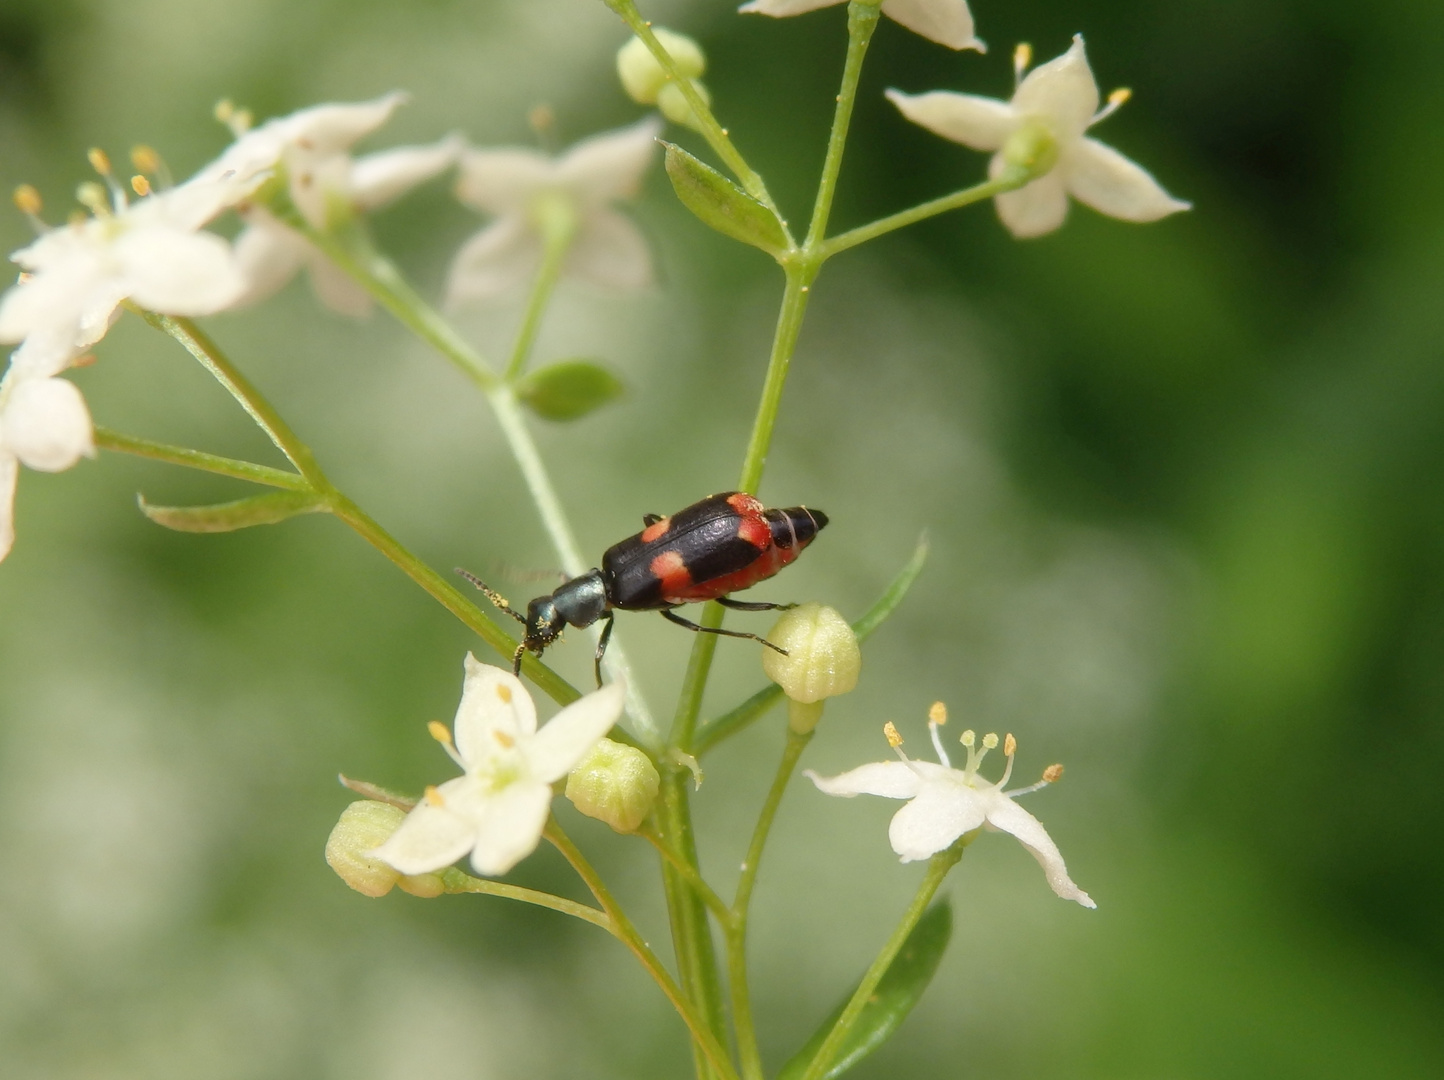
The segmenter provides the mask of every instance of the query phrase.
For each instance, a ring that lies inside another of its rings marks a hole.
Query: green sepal
[[[150,520],[169,529],[191,533],[223,533],[260,525],[275,524],[297,515],[326,511],[327,507],[323,497],[311,493],[279,491],[214,505],[194,507],[168,507],[149,504],[141,494],[137,496],[139,508]]]
[[[952,920],[950,904],[945,898],[931,906],[918,922],[885,973],[850,1031],[836,1051],[832,1063],[822,1075],[823,1080],[834,1080],[888,1040],[915,1005],[935,974],[950,939]],[[776,1080],[800,1080],[852,997],[849,992],[802,1048],[780,1071]]]
[[[724,176],[674,144],[665,143],[665,168],[676,193],[683,204],[708,226],[728,236],[777,256],[788,250],[790,243],[783,226],[772,212]]]
[[[531,371],[516,384],[517,397],[534,412],[545,419],[557,421],[573,420],[584,416],[618,397],[624,392],[625,386],[615,374],[595,361],[584,359],[573,359],[559,362]]]

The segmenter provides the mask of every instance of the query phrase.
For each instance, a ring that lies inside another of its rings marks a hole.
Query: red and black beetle
[[[726,492],[709,496],[668,517],[645,514],[643,531],[608,548],[600,566],[564,583],[554,593],[531,600],[524,618],[500,595],[467,571],[458,570],[500,609],[525,625],[524,636],[513,657],[517,674],[526,651],[540,655],[568,626],[587,627],[599,619],[606,619],[595,653],[596,682],[601,685],[601,663],[612,628],[613,610],[657,610],[668,620],[694,631],[755,640],[783,652],[756,634],[699,626],[671,610],[683,604],[715,600],[732,609],[751,611],[783,609],[794,605],[733,601],[727,597],[774,575],[797,557],[829,520],[823,512],[802,507],[767,509],[753,496],[740,492]]]

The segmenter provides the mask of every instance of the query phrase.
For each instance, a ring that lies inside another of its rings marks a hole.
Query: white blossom
[[[0,384],[0,561],[9,553],[14,541],[13,506],[20,463],[36,470],[52,472],[68,469],[83,456],[94,456],[93,432],[90,416],[80,391],[67,380],[31,374],[13,364]]]
[[[910,30],[933,41],[957,50],[972,49],[982,52],[986,51],[984,43],[974,36],[974,20],[965,0],[882,0],[881,12]],[[740,12],[764,14],[775,17],[787,17],[846,2],[846,0],[752,0],[739,8]]]
[[[550,812],[553,783],[567,774],[620,718],[625,700],[622,685],[615,683],[589,694],[561,710],[549,723],[537,729],[535,706],[522,683],[509,671],[480,663],[468,653],[463,694],[450,738],[440,723],[432,730],[465,774],[428,790],[424,797],[387,841],[370,854],[405,874],[423,874],[446,867],[469,852],[476,872],[487,875],[503,875],[537,847]]]
[[[1010,833],[1038,860],[1054,893],[1091,909],[1097,905],[1069,879],[1061,853],[1038,820],[1015,803],[1015,798],[1044,786],[1061,776],[1061,766],[1050,766],[1039,784],[1009,792],[1003,790],[1011,774],[1016,741],[1008,734],[1003,747],[1008,760],[1002,778],[994,784],[977,776],[977,769],[988,750],[998,745],[997,735],[985,735],[980,749],[971,730],[963,733],[962,742],[969,754],[963,770],[953,769],[938,733],[947,713],[938,702],[930,713],[929,731],[941,764],[910,759],[900,749],[902,741],[890,723],[884,728],[899,760],[867,764],[835,777],[825,778],[808,769],[805,773],[823,793],[847,797],[865,794],[909,800],[890,821],[889,838],[894,851],[906,862],[926,859],[950,846],[964,834],[983,827]]]
[[[572,234],[562,270],[566,274],[609,288],[632,289],[644,287],[652,281],[651,259],[646,241],[633,223],[610,204],[635,194],[655,153],[661,122],[652,116],[634,125],[587,138],[555,160],[530,149],[512,148],[466,151],[461,158],[457,196],[465,204],[494,216],[494,221],[464,244],[453,260],[448,287],[450,303],[489,299],[531,279],[540,267],[545,248],[542,229],[561,215],[570,219]]]
[[[1005,226],[1018,237],[1034,237],[1056,230],[1066,218],[1069,195],[1107,215],[1134,222],[1150,222],[1191,207],[1189,203],[1171,197],[1147,171],[1117,151],[1085,135],[1091,126],[1112,113],[1129,95],[1118,90],[1100,112],[1100,93],[1086,58],[1083,39],[1077,35],[1069,51],[1022,77],[1010,102],[941,90],[914,96],[890,89],[886,95],[908,119],[948,139],[978,150],[994,151],[989,174],[996,177],[1006,165],[1002,151],[1012,135],[1029,128],[1048,137],[1057,153],[1056,163],[1047,173],[1018,190],[996,196],[996,208]]]

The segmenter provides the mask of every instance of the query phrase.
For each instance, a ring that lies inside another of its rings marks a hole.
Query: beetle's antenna
[[[494,605],[497,609],[509,615],[525,626],[526,618],[514,610],[506,599],[474,575],[464,569],[458,567],[454,570],[485,595]]]

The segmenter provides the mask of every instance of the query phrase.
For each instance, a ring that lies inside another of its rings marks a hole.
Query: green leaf
[[[140,509],[149,519],[169,529],[192,533],[215,533],[228,532],[259,525],[274,524],[300,514],[326,511],[327,507],[322,497],[311,493],[282,491],[245,498],[228,503],[196,507],[168,507],[149,504],[142,495],[137,497]]]
[[[531,371],[516,386],[518,397],[539,416],[549,420],[562,421],[580,418],[621,395],[625,388],[620,379],[608,369],[593,360],[574,359],[559,362]]]
[[[832,1063],[822,1075],[825,1080],[832,1080],[851,1068],[891,1037],[920,998],[935,973],[950,939],[952,924],[951,910],[947,900],[939,900],[922,916],[882,978],[851,1030],[838,1048]],[[782,1069],[776,1080],[800,1080],[852,997],[849,993],[797,1054]]]
[[[664,143],[666,171],[680,200],[705,224],[726,235],[777,256],[790,248],[789,240],[782,225],[771,211],[721,174],[675,145]]]

